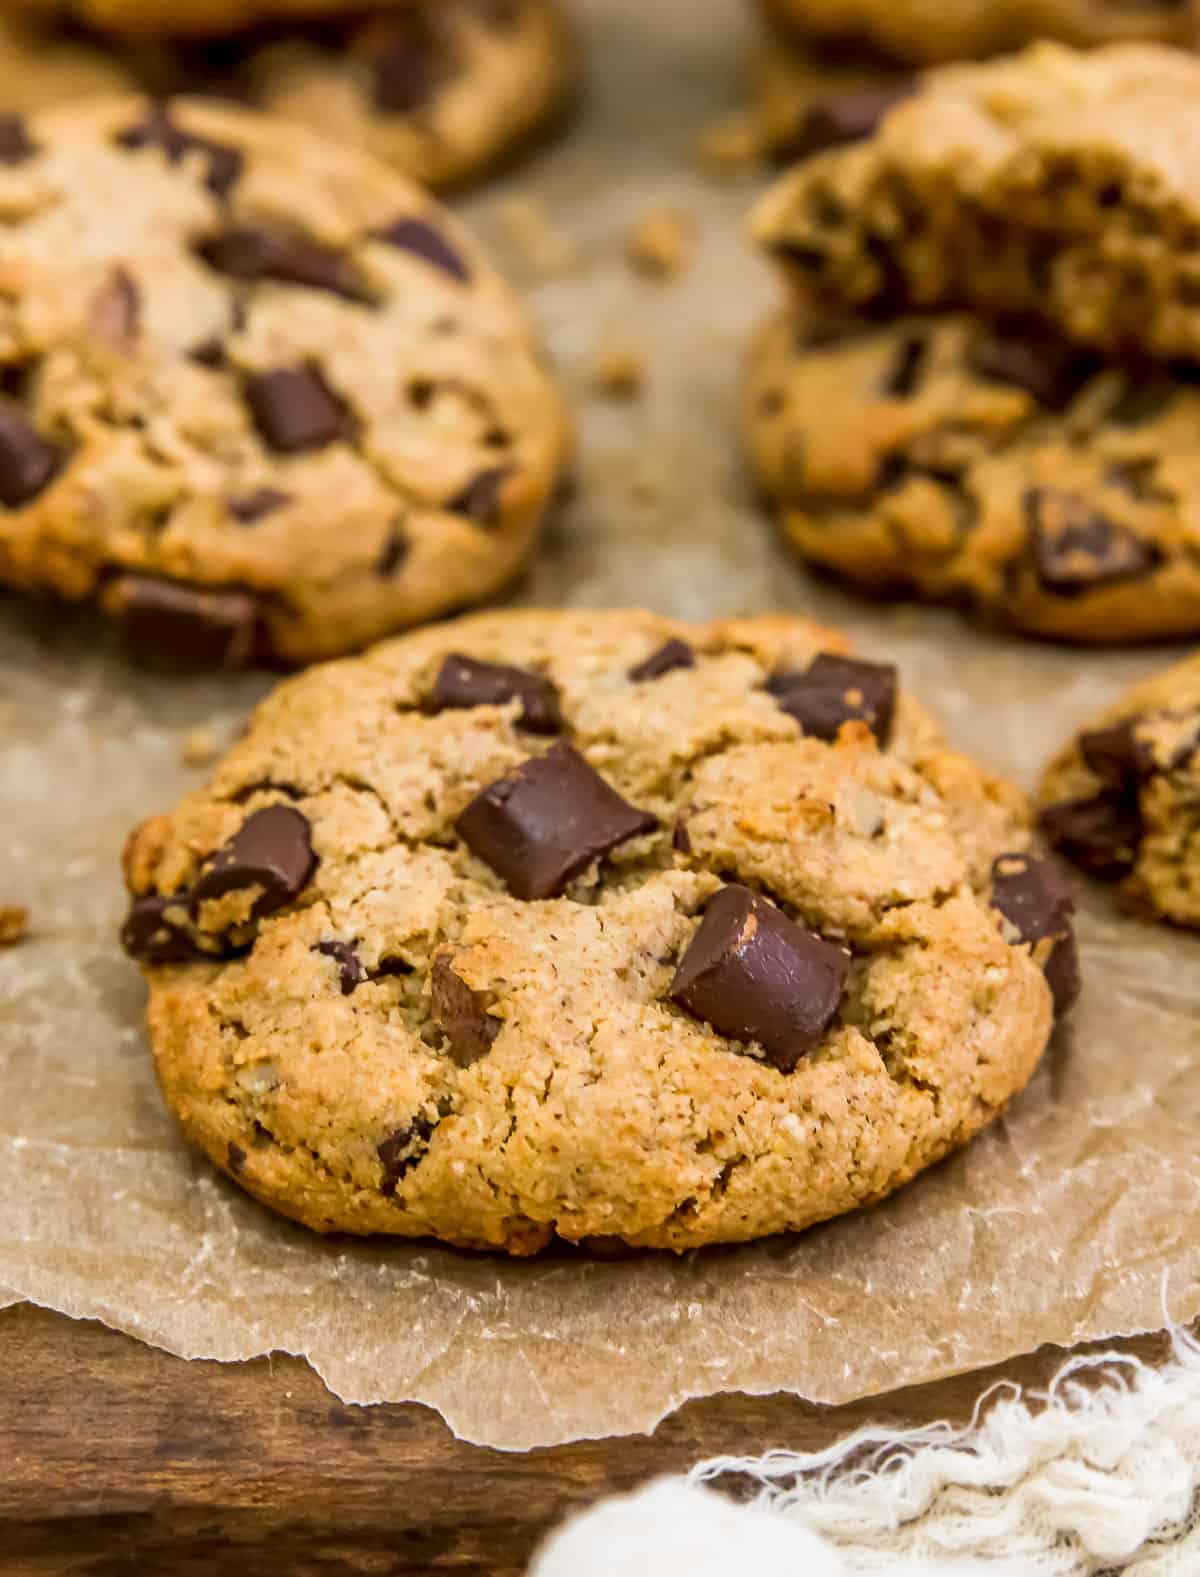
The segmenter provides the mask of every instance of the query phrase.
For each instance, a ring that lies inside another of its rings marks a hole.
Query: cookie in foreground
[[[1194,435],[1200,422],[1200,377],[1189,368],[1126,363],[1069,345],[1032,320],[987,321],[968,313],[904,314],[883,321],[800,310],[783,312],[763,329],[753,347],[744,390],[742,426],[755,473],[789,543],[804,557],[872,593],[954,602],[1010,627],[1039,636],[1099,645],[1200,634],[1200,474],[1193,463]]]
[[[1098,880],[1120,884],[1123,895],[1142,913],[1182,926],[1200,928],[1200,658],[1198,654],[1133,687],[1081,733],[1048,767],[1041,786],[1041,827],[1047,839],[1064,855]]]
[[[558,1238],[683,1249],[802,1228],[883,1197],[983,1129],[1025,1085],[1078,981],[1067,888],[1049,865],[1028,855],[1030,812],[1021,793],[946,747],[938,727],[887,665],[851,657],[841,636],[797,619],[762,617],[696,627],[625,611],[489,613],[423,631],[287,681],[262,704],[207,786],[133,833],[124,863],[132,900],[122,939],[148,978],[150,1038],[165,1098],[190,1140],[262,1202],[320,1231],[401,1234],[528,1255]]]
[[[5,302],[0,359],[0,583],[100,602],[144,656],[185,666],[236,666],[259,658],[294,663],[339,653],[495,594],[531,555],[568,449],[568,419],[520,304],[454,220],[421,189],[375,159],[274,118],[212,101],[99,98],[5,123],[0,193],[6,220],[0,240]]]

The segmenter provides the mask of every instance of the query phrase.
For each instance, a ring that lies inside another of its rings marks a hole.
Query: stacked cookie
[[[1200,58],[1156,45],[1118,45],[1084,53],[1048,43],[999,62],[934,70],[869,126],[829,110],[824,142],[777,184],[756,210],[754,233],[786,272],[793,304],[757,341],[746,392],[745,425],[759,476],[797,550],[867,589],[962,601],[1031,633],[1099,644],[1200,632],[1200,475],[1194,455],[1199,408],[1200,162]]]

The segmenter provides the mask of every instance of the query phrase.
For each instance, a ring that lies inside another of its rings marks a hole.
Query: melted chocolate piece
[[[502,878],[513,895],[528,901],[556,896],[591,863],[626,841],[655,830],[657,818],[630,805],[570,745],[560,743],[488,786],[469,804],[457,821],[457,830],[471,851]]]
[[[428,1142],[437,1126],[437,1120],[418,1115],[407,1127],[395,1131],[376,1148],[384,1174],[380,1192],[389,1197],[394,1194],[398,1185],[412,1168],[420,1163],[428,1149]]]
[[[249,592],[188,586],[147,576],[125,574],[115,580],[111,594],[124,643],[132,658],[147,668],[176,672],[238,669],[246,666],[254,659],[259,627],[259,605]]]
[[[121,946],[130,958],[156,965],[196,961],[206,956],[194,943],[186,928],[186,914],[190,895],[185,892],[172,896],[149,894],[134,898],[120,933]],[[171,909],[178,913],[183,924],[173,922],[166,916]]]
[[[486,1011],[492,1000],[489,993],[473,990],[455,973],[450,956],[442,955],[435,960],[431,976],[431,1000],[433,1017],[446,1036],[451,1057],[459,1067],[467,1067],[487,1055],[502,1026],[502,1021]]]
[[[252,813],[234,836],[208,859],[191,891],[193,914],[202,903],[251,886],[263,889],[250,912],[255,920],[286,906],[304,890],[316,866],[307,817],[292,806],[273,805]]]
[[[374,238],[399,249],[413,253],[448,275],[463,282],[469,281],[470,271],[466,262],[439,231],[426,220],[412,216],[406,216],[379,230],[372,232]]]
[[[368,975],[355,951],[351,945],[340,940],[334,939],[317,943],[316,951],[323,955],[334,959],[338,966],[341,993],[345,996],[352,994],[356,987],[368,979]]]
[[[781,708],[800,723],[806,735],[834,742],[844,722],[865,720],[882,747],[887,745],[891,734],[897,697],[898,673],[893,665],[882,665],[821,653],[806,670],[778,673],[769,679],[765,688],[776,699]]]
[[[226,505],[230,517],[243,524],[251,524],[287,505],[291,500],[290,494],[268,486],[258,488],[246,494],[228,498]]]
[[[62,451],[46,441],[15,407],[0,400],[0,502],[9,509],[16,509],[32,501],[48,486],[61,468],[64,458]]]
[[[1091,798],[1060,802],[1043,809],[1039,818],[1040,825],[1048,840],[1075,864],[1102,880],[1120,881],[1133,869],[1143,830],[1136,801],[1122,790],[1106,790]]]
[[[821,1043],[838,1010],[849,977],[849,953],[795,924],[775,906],[742,885],[727,885],[713,898],[669,988],[670,1001],[730,1039],[761,1044],[773,1066],[784,1072],[791,1071],[805,1054]]]
[[[512,473],[511,467],[498,467],[485,470],[476,475],[466,487],[450,501],[447,507],[450,511],[466,515],[481,526],[494,527],[499,523],[501,494],[502,486]]]
[[[1135,786],[1141,780],[1153,774],[1155,769],[1154,755],[1150,746],[1137,738],[1136,725],[1139,720],[1135,716],[1103,729],[1084,733],[1079,738],[1080,751],[1088,767],[1107,784],[1118,786]]]
[[[502,705],[514,700],[521,700],[520,726],[535,734],[552,735],[562,731],[562,720],[556,688],[543,675],[519,668],[482,662],[460,654],[452,654],[444,660],[428,698],[427,709],[435,714],[445,710],[465,710],[484,705]]]
[[[1061,411],[1067,408],[1081,390],[1103,367],[1101,359],[1049,334],[1038,323],[1014,319],[984,331],[971,345],[968,354],[968,365],[981,376],[1020,387],[1049,409]]]
[[[1000,856],[993,864],[992,905],[1009,921],[1022,942],[1034,944],[1049,938],[1055,943],[1043,966],[1057,1014],[1065,1014],[1078,998],[1081,987],[1078,953],[1072,922],[1075,906],[1074,889],[1054,862],[1018,853]]]
[[[279,368],[249,377],[245,386],[245,396],[256,426],[267,444],[278,453],[294,453],[319,449],[349,434],[349,416],[346,408],[314,368]]]
[[[299,237],[283,237],[261,228],[240,227],[228,229],[197,246],[198,255],[214,270],[245,282],[274,281],[325,291],[358,303],[369,303],[371,298],[349,261],[340,253]]]
[[[675,670],[695,667],[695,651],[685,642],[677,638],[671,638],[641,662],[630,669],[628,677],[637,683],[653,680]]]
[[[206,185],[217,197],[225,197],[237,182],[242,172],[244,160],[240,150],[188,132],[171,120],[167,103],[159,102],[151,105],[144,119],[117,135],[116,140],[120,146],[131,149],[157,146],[163,150],[171,164],[178,164],[187,153],[199,152],[207,161]]]
[[[1161,563],[1161,552],[1130,529],[1107,518],[1082,497],[1055,489],[1030,489],[1025,496],[1026,515],[1032,535],[1038,580],[1045,590],[1066,598],[1082,595],[1094,589],[1150,576]]]

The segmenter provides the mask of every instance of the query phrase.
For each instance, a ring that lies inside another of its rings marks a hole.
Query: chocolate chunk
[[[233,278],[249,282],[271,280],[326,291],[359,303],[368,303],[371,298],[349,261],[340,253],[299,237],[283,237],[261,228],[241,227],[226,230],[200,244],[196,251],[210,267]]]
[[[246,380],[245,395],[256,426],[269,446],[280,453],[293,453],[318,449],[348,435],[350,423],[347,409],[328,387],[316,368],[281,368],[252,376]]]
[[[238,832],[219,850],[210,857],[191,891],[193,913],[201,903],[240,890],[255,887],[263,889],[251,910],[251,918],[261,918],[292,902],[305,888],[317,863],[312,849],[309,822],[301,812],[290,806],[274,805],[251,813]]]
[[[973,341],[968,352],[968,364],[978,375],[1020,387],[1045,406],[1056,411],[1063,411],[1104,365],[1099,358],[1049,334],[1039,324],[1014,319],[986,330]]]
[[[372,96],[375,107],[390,114],[410,114],[427,106],[433,98],[443,78],[444,68],[433,30],[425,18],[415,16],[405,19],[392,30],[383,47],[374,54],[372,61]]]
[[[467,263],[450,244],[438,229],[425,220],[411,216],[399,219],[387,227],[372,232],[373,238],[402,250],[415,254],[442,271],[463,282],[469,281],[470,273]]]
[[[287,505],[291,496],[285,492],[268,486],[258,488],[246,494],[229,498],[226,505],[229,514],[240,523],[251,524]]]
[[[109,594],[120,623],[122,638],[131,656],[145,667],[174,672],[244,668],[255,656],[259,619],[258,601],[250,592],[196,587],[129,573],[116,579]]]
[[[464,514],[483,526],[494,527],[499,521],[501,488],[512,472],[510,467],[498,467],[481,471],[447,506],[452,512]]]
[[[525,900],[544,899],[558,894],[593,861],[627,840],[653,831],[657,824],[655,817],[630,805],[570,745],[560,743],[488,786],[469,804],[457,821],[457,830],[473,853],[497,872],[514,895]]]
[[[644,660],[629,670],[628,677],[635,682],[643,682],[655,679],[677,669],[691,668],[695,666],[695,653],[687,643],[677,638],[671,638]]]
[[[203,366],[218,369],[226,366],[226,356],[223,344],[216,336],[200,342],[187,352],[190,359]]]
[[[451,1056],[459,1067],[467,1067],[487,1055],[502,1026],[502,1021],[487,1011],[491,999],[489,994],[472,989],[455,973],[450,956],[442,955],[435,960],[431,976],[432,1016],[446,1035]]]
[[[340,986],[342,995],[351,995],[358,985],[367,980],[368,976],[357,954],[351,945],[340,940],[335,939],[318,942],[316,951],[335,960],[339,967]]]
[[[29,138],[24,120],[16,114],[0,114],[0,164],[14,165],[26,162],[38,151]]]
[[[58,472],[63,462],[63,452],[46,441],[14,406],[0,401],[0,500],[8,509],[16,509],[28,503],[44,490]]]
[[[244,160],[239,150],[189,132],[172,121],[166,103],[151,104],[144,120],[117,134],[116,141],[120,146],[132,149],[154,146],[161,148],[171,164],[177,164],[186,154],[194,152],[202,154],[207,162],[206,185],[218,197],[225,197],[241,176]]]
[[[120,942],[125,952],[132,958],[152,964],[189,962],[205,956],[195,945],[186,927],[186,911],[190,895],[186,892],[171,896],[150,893],[134,899],[120,933]],[[179,922],[173,922],[167,915],[173,909],[179,914]]]
[[[917,82],[912,79],[903,79],[889,85],[853,89],[813,104],[801,118],[794,133],[778,151],[779,158],[802,160],[827,149],[863,140],[875,132],[891,109],[917,92]]]
[[[925,367],[929,344],[927,336],[918,332],[912,332],[901,341],[894,360],[883,381],[881,391],[884,395],[894,398],[902,398],[910,396],[915,392]]]
[[[231,1140],[228,1145],[227,1156],[227,1163],[229,1171],[235,1176],[240,1176],[243,1170],[247,1156],[245,1150]]]
[[[1109,520],[1081,496],[1055,489],[1029,489],[1025,495],[1025,510],[1032,535],[1038,579],[1044,589],[1062,597],[1077,597],[1097,588],[1149,576],[1161,562],[1160,550],[1127,527]]]
[[[1153,750],[1147,743],[1138,739],[1136,729],[1139,718],[1133,717],[1107,728],[1084,733],[1079,740],[1081,753],[1090,770],[1107,783],[1116,786],[1132,785],[1153,774],[1155,767]]]
[[[681,817],[675,821],[672,833],[672,847],[674,851],[689,856],[693,851],[691,840],[686,821]]]
[[[1091,798],[1066,801],[1046,807],[1040,814],[1040,826],[1051,843],[1073,862],[1101,880],[1118,881],[1130,873],[1135,863],[1143,829],[1136,801],[1121,790],[1106,790]]]
[[[376,575],[386,577],[393,575],[405,562],[410,550],[410,542],[403,530],[393,528],[374,566]]]
[[[1022,942],[1034,944],[1049,938],[1054,944],[1043,966],[1058,1015],[1065,1013],[1078,998],[1081,986],[1077,945],[1071,923],[1076,901],[1073,887],[1053,861],[1033,858],[1022,853],[1000,856],[993,864],[992,905],[1009,921]]]
[[[692,1017],[712,1025],[722,1035],[741,1041],[758,1041],[775,1067],[790,1072],[804,1054],[819,1044],[836,1015],[849,974],[849,953],[792,922],[783,912],[742,885],[724,887],[708,904],[701,924],[683,958],[669,990],[669,999]]]
[[[783,710],[800,722],[805,734],[829,741],[835,740],[842,725],[851,720],[864,720],[884,747],[890,738],[897,697],[898,675],[897,668],[820,653],[807,670],[778,673],[768,680],[766,688]]]
[[[444,710],[464,710],[486,705],[503,705],[514,700],[521,700],[520,725],[532,733],[551,735],[561,732],[562,722],[557,693],[552,683],[542,675],[518,668],[482,662],[460,654],[452,654],[443,661],[428,699],[427,709],[435,714]]]
[[[393,1133],[376,1148],[384,1174],[380,1192],[389,1197],[394,1194],[399,1183],[423,1158],[428,1148],[428,1142],[437,1125],[437,1120],[418,1115],[408,1126]]]

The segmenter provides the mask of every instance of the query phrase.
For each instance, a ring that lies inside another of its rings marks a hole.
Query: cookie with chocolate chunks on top
[[[1058,890],[1020,888],[1032,817],[1021,793],[954,752],[893,669],[854,657],[838,634],[783,616],[689,626],[643,612],[530,612],[482,614],[409,635],[287,682],[267,699],[206,785],[132,835],[125,857],[131,904],[123,941],[147,973],[151,1041],[165,1096],[190,1138],[257,1198],[317,1229],[434,1237],[465,1246],[530,1254],[558,1237],[677,1249],[797,1229],[884,1196],[992,1120],[1030,1077],[1068,992],[1068,913]]]
[[[98,97],[63,105],[12,124],[0,173],[11,330],[0,373],[0,579],[97,603],[119,621],[140,659],[160,668],[303,662],[340,653],[494,594],[532,554],[567,454],[568,420],[519,306],[461,227],[424,192],[368,154],[248,109],[214,101]]]

